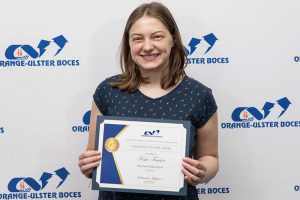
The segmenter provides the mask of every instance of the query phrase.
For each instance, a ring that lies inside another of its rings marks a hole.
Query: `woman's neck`
[[[182,76],[179,82],[175,85],[169,88],[165,89],[164,90],[161,86],[161,74],[151,72],[146,74],[144,72],[143,77],[147,77],[149,81],[149,83],[141,83],[138,89],[141,92],[145,95],[151,98],[155,99],[165,95],[175,88],[182,80],[183,78]]]
[[[141,87],[142,86],[150,88],[161,88],[161,73],[150,71],[152,72],[146,72],[142,73],[142,77],[148,78],[149,83],[141,83]]]

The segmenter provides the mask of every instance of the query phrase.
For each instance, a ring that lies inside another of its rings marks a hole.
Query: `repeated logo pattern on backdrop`
[[[230,192],[230,188],[228,187],[223,187],[215,188],[217,187],[212,188],[214,187],[210,187],[206,188],[202,187],[201,188],[197,188],[198,194],[203,196],[204,195],[208,195],[223,194],[223,195],[231,193]]]
[[[30,177],[17,178],[13,178],[9,183],[8,186],[8,190],[11,192],[29,192],[32,190],[36,191],[40,191],[43,190],[48,183],[52,177],[53,175],[52,173],[44,172],[43,173],[38,181]],[[54,171],[56,176],[58,176],[61,180],[61,181],[57,186],[56,188],[59,188],[67,178],[70,174],[65,168],[61,168],[59,169]],[[41,184],[38,183],[41,182]]]
[[[72,198],[78,198],[82,197],[81,192],[71,192],[67,191],[53,192],[46,191],[48,183],[54,180],[53,177],[56,176],[59,181],[56,185],[56,188],[50,188],[51,191],[55,190],[61,187],[65,182],[70,175],[69,171],[65,167],[61,167],[53,172],[55,173],[43,172],[40,178],[38,179],[26,176],[24,177],[20,177],[12,178],[9,182],[7,186],[9,193],[0,193],[0,199],[31,199],[46,198],[48,199],[53,198],[57,199]]]
[[[2,165],[16,166],[19,171],[6,167],[6,171],[1,170],[0,183],[0,200],[15,199],[98,199],[98,192],[91,190],[88,180],[81,174],[77,164],[79,154],[85,150],[90,124],[91,112],[83,96],[95,90],[91,86],[119,71],[118,63],[119,45],[128,14],[142,1],[118,1],[118,7],[114,1],[92,1],[88,4],[79,0],[74,7],[67,1],[60,1],[59,6],[49,1],[44,3],[28,0],[19,2],[5,1],[1,4],[0,65],[1,92],[2,100],[0,104],[0,135]],[[300,121],[300,96],[297,88],[300,60],[299,42],[300,28],[296,25],[300,18],[300,1],[294,1],[288,5],[285,1],[239,1],[175,1],[162,0],[178,20],[184,43],[184,49],[187,56],[187,74],[213,89],[219,109],[220,169],[216,177],[206,184],[196,185],[200,200],[247,200],[300,199],[300,182],[298,174],[300,161],[297,155]],[[154,127],[141,132],[146,137],[159,137],[163,132]],[[19,153],[20,157],[11,156],[7,151]],[[50,162],[52,166],[43,167],[45,162]],[[55,155],[60,150],[64,151],[59,156]],[[270,166],[273,160],[276,167]]]
[[[300,121],[281,121],[277,120],[285,114],[291,104],[290,100],[286,96],[274,102],[265,102],[262,108],[260,109],[256,107],[251,106],[247,107],[238,107],[234,109],[232,113],[231,118],[234,122],[226,123],[221,123],[221,128],[225,129],[246,128],[279,128],[296,127],[300,127]],[[272,121],[267,121],[268,117],[273,111],[276,107],[279,111],[276,120],[272,119]]]
[[[64,48],[68,41],[63,35],[58,35],[60,36],[55,37],[50,40],[41,39],[36,48],[32,45],[26,44],[13,44],[7,47],[4,53],[6,60],[0,60],[0,67],[46,67],[67,66],[79,66],[80,64],[79,60],[75,59],[62,59],[64,60],[58,59],[54,60],[52,57],[56,57]],[[48,51],[46,49],[50,47],[56,48],[56,50],[53,54],[51,58],[46,60],[42,59],[44,54]]]
[[[197,37],[192,37],[187,47],[185,47],[185,51],[188,58],[187,64],[224,64],[229,63],[229,58],[227,57],[209,57],[205,55],[210,52],[213,48],[218,40],[214,33],[211,33],[199,38]]]
[[[89,110],[83,115],[82,120],[83,124],[77,125],[72,126],[72,131],[76,133],[84,133],[89,131],[90,120],[91,110]]]

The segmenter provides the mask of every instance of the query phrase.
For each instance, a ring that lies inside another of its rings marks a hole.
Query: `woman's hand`
[[[99,164],[101,160],[101,153],[97,151],[91,150],[87,150],[87,151],[83,153],[79,156],[79,160],[78,165],[80,169],[82,174],[83,174],[88,178],[92,178],[92,172],[93,168],[97,167]]]
[[[199,183],[203,183],[203,180],[206,174],[207,169],[201,161],[186,157],[184,158],[183,159],[183,167],[182,171],[184,175],[184,179],[190,184],[194,186],[198,185]]]

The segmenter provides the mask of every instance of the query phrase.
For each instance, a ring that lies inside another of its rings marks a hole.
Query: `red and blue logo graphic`
[[[14,60],[25,60],[29,58],[29,57],[35,59],[40,57],[46,52],[46,48],[50,45],[54,43],[56,46],[57,44],[58,49],[54,56],[55,56],[61,52],[67,42],[68,42],[66,38],[62,35],[61,35],[54,38],[50,41],[42,39],[39,43],[37,47],[38,51],[30,45],[25,44],[23,45],[12,45],[7,48],[5,52],[5,56],[7,59]]]
[[[274,106],[280,106],[280,107],[282,110],[278,117],[279,118],[286,112],[289,107],[291,103],[288,99],[287,96],[276,101],[278,103],[266,102],[265,103],[262,109],[260,110],[255,107],[239,107],[234,110],[232,114],[232,120],[236,122],[247,121],[253,121],[254,119],[258,120],[262,120],[266,118],[267,118],[271,111]]]
[[[225,129],[244,128],[268,128],[291,127],[300,127],[300,121],[278,121],[278,119],[282,117],[288,110],[288,109],[292,103],[290,101],[286,96],[274,102],[265,102],[261,109],[253,106],[243,107],[238,107],[234,109],[231,115],[231,119],[233,120],[233,123],[221,123],[221,128]],[[271,121],[266,121],[275,108],[278,112],[279,109],[279,113],[276,115],[276,113],[272,114],[276,116],[276,121],[275,120]]]
[[[210,33],[202,37],[192,37],[189,42],[187,47],[185,47],[185,51],[187,56],[188,56],[187,64],[224,64],[229,63],[229,58],[227,57],[207,57],[206,55],[212,50],[216,43],[219,39],[216,37],[214,33]]]
[[[86,112],[85,113],[82,118],[83,125],[75,125],[72,127],[72,131],[77,133],[81,133],[88,132],[89,130],[90,120],[91,110],[89,110]]]
[[[38,181],[33,178],[29,177],[13,178],[9,183],[8,186],[8,190],[11,192],[29,192],[32,190],[36,191],[40,191],[44,189],[50,180],[54,175],[58,177],[61,179],[56,188],[59,188],[65,181],[70,174],[64,167],[54,171],[54,174],[53,173],[43,172],[43,174],[41,176]]]
[[[65,37],[64,35],[60,35],[55,37],[50,40],[41,39],[36,48],[32,45],[26,44],[13,44],[7,47],[4,54],[7,60],[0,60],[0,67],[44,67],[67,66],[79,66],[79,60],[73,59],[52,59],[60,54],[66,45],[69,41]],[[45,54],[49,48],[56,49],[50,59],[44,60],[46,59],[41,59]]]
[[[66,181],[70,174],[66,168],[64,167],[58,169],[51,173],[47,172],[43,172],[39,179],[32,178],[27,176],[23,177],[17,177],[10,180],[7,187],[10,193],[0,193],[0,200],[3,199],[56,199],[77,198],[81,198],[82,196],[81,192],[75,191],[77,192],[71,191],[62,191],[61,187]],[[47,191],[47,186],[48,184],[52,186],[56,184],[55,189],[59,189],[59,192],[54,191],[51,187],[51,192]]]

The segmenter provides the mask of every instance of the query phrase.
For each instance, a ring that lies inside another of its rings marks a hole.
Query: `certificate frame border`
[[[100,125],[101,124],[106,120],[114,120],[131,121],[150,122],[167,123],[171,123],[182,124],[185,129],[187,130],[186,133],[186,139],[185,156],[189,158],[190,141],[191,122],[186,120],[181,120],[159,119],[150,118],[130,117],[108,116],[98,115],[97,117],[96,124],[95,145],[95,150],[98,150],[99,143]],[[179,191],[179,192],[168,191],[150,190],[132,189],[114,188],[107,188],[109,187],[103,188],[99,187],[99,185],[96,180],[97,170],[98,167],[93,169],[92,176],[92,190],[119,192],[142,193],[149,194],[170,195],[185,196],[187,195],[187,183],[188,182],[184,181],[184,186]]]

